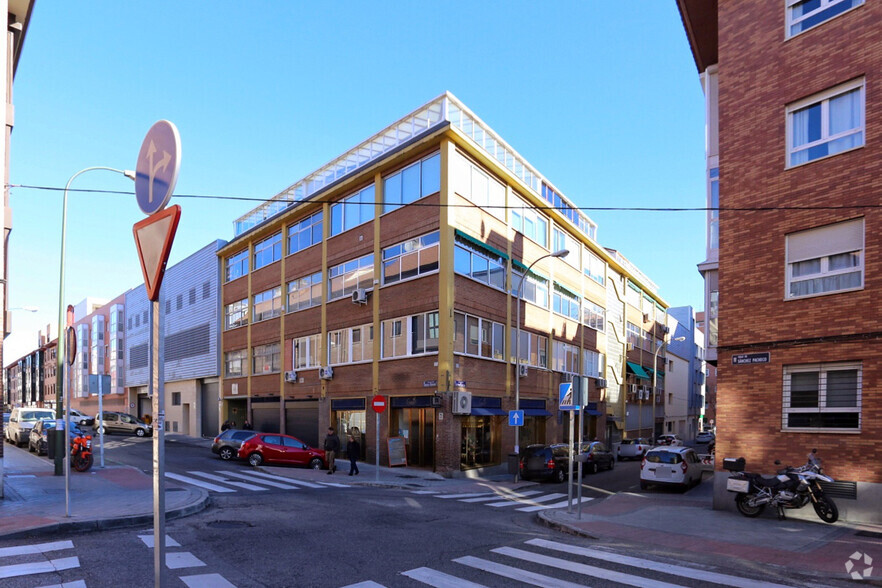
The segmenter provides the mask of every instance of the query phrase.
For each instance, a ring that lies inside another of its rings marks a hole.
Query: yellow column
[[[454,282],[455,278],[453,261],[454,253],[454,233],[455,213],[449,206],[453,199],[453,188],[451,178],[451,171],[455,153],[455,145],[446,137],[441,141],[440,158],[440,176],[439,237],[439,320],[438,391],[450,392],[454,373],[454,357],[453,353],[454,327],[453,315],[454,309]]]
[[[375,214],[373,226],[374,247],[373,251],[374,257],[374,266],[373,291],[371,295],[372,319],[374,338],[372,349],[373,353],[372,364],[372,394],[379,394],[379,367],[381,338],[380,311],[380,287],[382,276],[382,261],[380,244],[381,240],[380,217],[383,211],[383,189],[382,176],[378,171],[374,177],[375,191]],[[371,399],[367,399],[368,404]]]
[[[320,329],[319,346],[317,358],[317,362],[319,366],[325,366],[327,363],[327,319],[326,315],[327,309],[328,284],[327,251],[327,245],[330,234],[331,226],[331,204],[326,202],[323,205],[323,218],[321,252],[321,273],[322,277],[321,296],[321,308]],[[320,396],[323,400],[327,394],[327,381],[320,378]]]

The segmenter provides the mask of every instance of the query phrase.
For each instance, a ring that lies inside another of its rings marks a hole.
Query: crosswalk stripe
[[[166,553],[166,566],[170,569],[176,569],[207,566],[206,564],[193,555],[191,552],[174,552],[172,553]]]
[[[487,588],[483,585],[472,582],[425,567],[423,567],[401,573],[404,575],[422,583],[438,588]]]
[[[742,588],[787,588],[785,585],[748,579],[689,567],[647,560],[589,548],[585,548],[541,539],[526,540],[527,544],[563,552],[625,565],[633,566],[666,574],[684,576],[691,579],[704,581]]]
[[[206,574],[187,576],[181,576],[180,579],[190,588],[236,588],[235,585],[226,580],[222,575],[215,573],[211,574]]]
[[[550,494],[525,500],[520,500],[516,499],[487,504],[486,506],[497,507],[505,507],[517,505],[528,506],[534,506],[540,503],[547,502],[567,495],[559,492]]]
[[[460,500],[460,502],[470,503],[485,502],[501,498],[508,498],[511,500],[542,493],[537,490],[535,491],[531,491],[507,495],[494,493],[492,496],[484,497],[479,497]]]
[[[0,567],[0,579],[8,578],[59,571],[76,568],[80,566],[78,558],[76,556],[72,557],[30,563],[9,565]]]
[[[229,480],[223,477],[199,471],[187,471],[188,474],[201,477],[210,480],[253,491],[267,491],[267,488],[258,486],[244,482]]]
[[[0,549],[0,557],[5,557],[29,554],[44,553],[50,551],[74,548],[72,541],[58,541],[54,542],[31,545],[15,546]]]
[[[264,472],[253,471],[249,473],[256,477],[269,479],[285,483],[289,483],[309,488],[321,488],[322,486],[318,484],[271,474],[264,473]]]
[[[387,588],[383,585],[372,581],[366,581],[352,584],[342,587],[343,588]]]
[[[78,580],[71,582],[65,582],[61,584],[50,585],[41,587],[42,588],[88,588],[84,580]]]
[[[150,549],[154,548],[154,534],[147,534],[143,535],[137,535],[145,544]],[[181,545],[176,541],[168,535],[166,533],[165,538],[165,547],[180,547]]]
[[[332,487],[347,488],[351,487],[347,484],[338,483],[330,482],[324,482],[320,483],[321,486]]]
[[[247,474],[236,472],[222,471],[218,471],[218,473],[222,473],[228,476],[231,476],[251,481],[269,486],[283,489],[296,490],[301,489],[297,485],[285,484],[273,481],[267,479],[263,479]]]
[[[515,510],[523,512],[534,512],[539,510],[557,508],[561,508],[569,504],[569,499],[551,504],[543,504],[518,508]],[[593,500],[593,497],[583,497],[581,501],[583,503]],[[574,498],[573,504],[578,504],[580,501]]]
[[[584,588],[583,584],[577,584],[521,569],[471,556],[466,556],[453,560],[454,562],[511,579],[536,586],[548,588]]]
[[[684,588],[680,585],[654,580],[649,578],[616,571],[548,556],[511,547],[502,547],[490,550],[494,553],[534,563],[550,566],[560,570],[565,570],[596,578],[603,579],[628,585],[649,588]]]
[[[421,495],[430,495],[435,494],[438,492],[435,490],[423,490],[419,491],[411,491],[411,493]]]
[[[494,492],[482,492],[478,493],[451,494],[439,495],[438,494],[437,498],[448,499],[453,499],[468,498],[484,496],[498,496],[498,494]]]
[[[226,493],[236,492],[236,490],[231,489],[219,486],[186,476],[168,472],[166,472],[165,477],[197,486],[209,490]]]

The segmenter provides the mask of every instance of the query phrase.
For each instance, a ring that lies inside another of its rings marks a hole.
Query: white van
[[[30,431],[38,421],[48,419],[55,420],[55,411],[47,408],[25,407],[19,407],[13,409],[5,429],[5,435],[7,440],[19,446],[22,446],[28,443]]]

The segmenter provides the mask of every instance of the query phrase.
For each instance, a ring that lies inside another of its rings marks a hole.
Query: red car
[[[259,433],[243,442],[238,451],[238,457],[247,460],[250,465],[258,466],[264,463],[279,463],[308,466],[313,469],[317,470],[326,468],[326,456],[324,450],[313,448],[295,437],[274,433]]]

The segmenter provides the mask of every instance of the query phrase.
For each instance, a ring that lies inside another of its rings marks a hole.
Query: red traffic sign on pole
[[[385,397],[380,395],[375,395],[372,400],[372,408],[374,412],[379,414],[384,412],[386,408],[386,401]]]
[[[154,302],[158,299],[160,288],[171,247],[176,231],[180,217],[181,209],[179,205],[175,205],[155,213],[133,225],[133,232],[144,278],[148,299]]]

